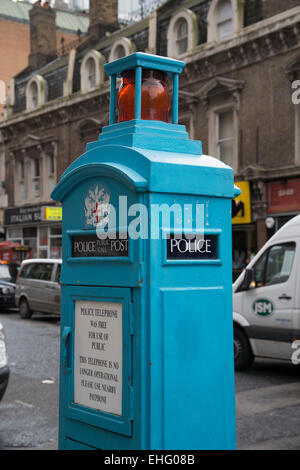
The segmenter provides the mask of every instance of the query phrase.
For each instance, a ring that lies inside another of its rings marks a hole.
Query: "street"
[[[9,384],[0,406],[0,449],[24,449],[39,448],[45,445],[50,445],[53,449],[57,448],[58,410],[58,385],[59,363],[59,324],[56,317],[34,315],[31,320],[21,320],[18,313],[13,312],[6,314],[0,314],[0,320],[5,328],[10,370]]]
[[[17,312],[1,313],[0,319],[5,329],[11,374],[8,388],[0,406],[0,450],[14,449],[19,450],[27,449],[52,450],[57,449],[58,417],[59,339],[59,322],[57,317],[36,314],[29,320],[21,320]],[[275,361],[260,360],[255,362],[250,371],[236,373],[237,445],[237,449],[278,450],[300,450],[299,424],[300,420],[300,371],[293,365]]]

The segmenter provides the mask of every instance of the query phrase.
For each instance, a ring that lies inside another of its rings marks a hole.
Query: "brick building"
[[[180,123],[185,124],[192,138],[202,140],[204,152],[217,157],[234,167],[236,182],[243,187],[243,199],[233,206],[233,245],[234,267],[239,270],[245,263],[250,251],[256,251],[277,228],[289,218],[300,212],[300,108],[292,102],[292,85],[300,76],[300,0],[177,0],[167,1],[147,18],[126,27],[118,26],[117,1],[91,0],[89,36],[68,54],[45,63],[31,63],[28,68],[16,76],[14,90],[9,94],[6,120],[1,123],[2,145],[8,206],[5,211],[5,226],[8,239],[34,244],[36,254],[44,256],[57,253],[52,238],[59,233],[59,225],[48,224],[39,214],[34,222],[33,211],[51,204],[50,191],[61,174],[71,161],[84,151],[86,142],[96,139],[101,128],[108,123],[109,85],[102,64],[138,50],[179,58],[187,63],[180,80]]]
[[[32,8],[32,4],[25,2],[14,2],[11,0],[1,0],[0,5],[0,59],[1,67],[0,80],[4,81],[7,90],[9,85],[10,79],[27,66],[30,52],[30,41],[29,12]],[[67,11],[56,10],[56,50],[61,49],[63,44],[67,47],[67,45],[76,41],[78,28],[82,30],[82,34],[86,34],[89,22],[88,16],[80,13],[74,13]],[[0,117],[3,109],[1,102],[0,104]]]

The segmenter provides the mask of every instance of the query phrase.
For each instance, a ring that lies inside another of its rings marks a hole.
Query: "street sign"
[[[241,194],[233,200],[232,205],[232,225],[245,224],[249,224],[252,222],[251,213],[251,198],[250,181],[239,181],[234,184],[241,189]]]

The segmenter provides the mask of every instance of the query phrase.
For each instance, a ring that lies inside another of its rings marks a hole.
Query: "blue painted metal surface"
[[[235,433],[232,303],[231,228],[231,201],[238,191],[235,187],[232,169],[216,159],[202,154],[201,142],[190,141],[183,125],[136,119],[128,122],[114,123],[103,129],[98,141],[88,144],[86,153],[73,162],[65,172],[53,192],[52,197],[63,204],[63,259],[61,279],[62,284],[60,405],[59,444],[61,449],[235,449]],[[204,207],[204,233],[217,239],[217,252],[214,259],[169,259],[164,233],[175,233],[178,228],[176,219],[171,223],[160,220],[158,239],[129,239],[127,256],[73,256],[73,238],[96,235],[95,220],[90,217],[89,195],[99,193],[99,187],[116,209],[116,229],[120,232],[128,229],[124,214],[124,207],[120,210],[119,197],[126,196],[128,207],[142,203],[149,211],[148,227],[151,227],[151,207],[178,204],[182,209],[187,204]],[[75,306],[78,301],[91,302],[116,302],[122,305],[122,414],[118,415],[78,404],[74,399],[74,357],[76,353],[76,317]],[[117,75],[122,67],[142,67],[151,63],[171,73],[181,73],[179,62],[138,53],[108,65],[109,75]]]

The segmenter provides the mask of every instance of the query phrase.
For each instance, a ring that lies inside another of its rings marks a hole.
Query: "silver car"
[[[31,259],[23,261],[19,271],[16,283],[16,289],[15,296],[16,304],[18,307],[21,318],[30,318],[35,311],[44,313],[55,314],[60,314],[60,282],[61,260],[55,259]]]

